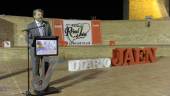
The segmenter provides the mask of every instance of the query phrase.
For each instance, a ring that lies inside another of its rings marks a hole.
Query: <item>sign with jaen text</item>
[[[113,49],[112,52],[112,65],[115,66],[131,65],[132,64],[144,64],[149,63],[156,62],[156,48],[115,48],[117,49]]]

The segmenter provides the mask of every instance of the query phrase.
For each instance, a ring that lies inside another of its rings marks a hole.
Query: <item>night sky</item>
[[[123,0],[105,0],[108,2],[106,2],[99,0],[97,2],[90,0],[80,0],[76,1],[72,0],[60,0],[62,1],[56,0],[31,0],[24,0],[20,1],[14,0],[8,0],[10,1],[4,0],[7,2],[2,2],[1,5],[4,5],[0,7],[0,14],[10,15],[21,16],[27,16],[31,17],[32,15],[32,10],[38,8],[40,8],[44,10],[45,12],[44,17],[49,18],[54,18],[73,19],[92,19],[93,16],[96,16],[96,19],[109,20],[122,20],[123,18]],[[112,2],[115,1],[114,3]],[[11,3],[10,5],[8,4]]]

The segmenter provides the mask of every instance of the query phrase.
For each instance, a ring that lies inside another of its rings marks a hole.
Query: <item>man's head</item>
[[[33,11],[33,15],[34,19],[40,22],[42,22],[44,13],[45,12],[41,9],[36,9],[34,10]]]

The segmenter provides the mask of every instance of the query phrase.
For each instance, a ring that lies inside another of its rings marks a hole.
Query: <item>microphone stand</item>
[[[27,73],[28,79],[27,77],[28,82],[27,80],[27,86],[28,84],[27,90],[25,94],[27,95],[25,96],[32,96],[30,90],[30,78],[29,65],[29,32],[28,31],[30,30],[22,30],[27,32],[27,59],[28,57],[27,64]]]
[[[32,96],[31,92],[30,91],[30,78],[29,65],[30,67],[29,62],[29,32],[30,30],[42,27],[46,26],[44,25],[41,26],[32,28],[22,30],[22,31],[26,31],[27,33],[27,55],[28,53],[27,57],[28,55],[27,59],[28,57],[27,66],[27,71],[28,78],[27,81],[28,79],[27,84],[28,82],[27,86],[28,84],[27,90],[25,94],[27,95],[25,96]],[[32,37],[31,36],[31,38],[32,38]]]

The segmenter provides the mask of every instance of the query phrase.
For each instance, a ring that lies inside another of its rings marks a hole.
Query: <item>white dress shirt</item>
[[[42,25],[42,23],[41,23],[36,20],[35,21],[36,23],[39,28],[38,27],[40,34],[40,36],[44,36],[44,27]],[[40,27],[41,26],[43,27]]]

